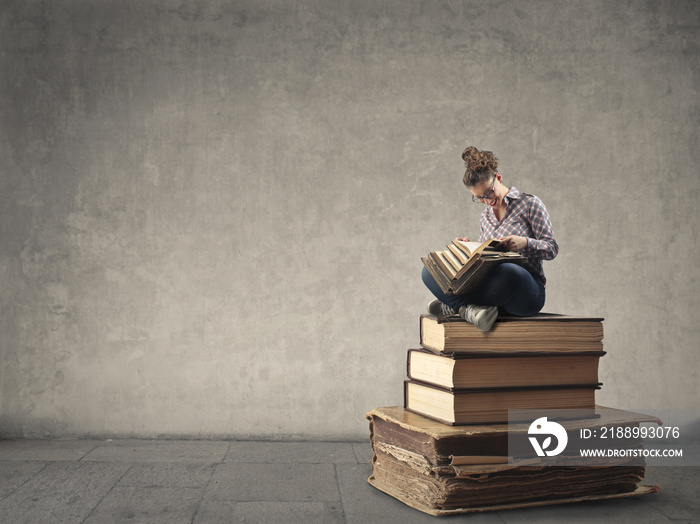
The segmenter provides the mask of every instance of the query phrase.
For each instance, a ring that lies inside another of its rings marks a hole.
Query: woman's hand
[[[470,241],[468,237],[459,237],[455,240],[464,242],[468,242]]]
[[[499,240],[507,250],[512,251],[518,252],[524,250],[527,246],[528,242],[526,237],[512,235],[505,237],[499,239]]]

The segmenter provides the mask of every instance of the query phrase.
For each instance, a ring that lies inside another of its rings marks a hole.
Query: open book
[[[447,245],[447,249],[432,252],[426,257],[422,258],[423,263],[444,292],[452,294],[461,294],[465,293],[480,281],[485,276],[489,269],[502,262],[510,262],[521,263],[525,259],[520,253],[506,251],[497,239],[490,239],[484,242],[467,242],[456,240]]]
[[[449,246],[454,246],[465,253],[467,257],[469,257],[476,253],[483,252],[507,252],[499,240],[492,238],[484,242],[466,241],[456,240],[447,247],[451,249],[453,248]]]

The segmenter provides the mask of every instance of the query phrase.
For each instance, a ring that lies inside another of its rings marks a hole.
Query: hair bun
[[[475,173],[496,171],[498,165],[498,161],[494,154],[490,151],[479,151],[475,146],[469,146],[463,151],[462,156],[468,171]]]

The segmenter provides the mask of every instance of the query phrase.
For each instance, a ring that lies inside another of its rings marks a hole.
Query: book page
[[[491,238],[483,243],[471,241],[467,242],[456,240],[453,243],[459,247],[464,251],[471,257],[474,254],[482,251],[486,248],[490,246],[496,247],[500,245],[500,242],[496,239]]]
[[[463,267],[463,263],[461,263],[459,259],[453,254],[451,250],[448,249],[443,252],[445,256],[445,257],[452,265],[456,271],[458,271]]]
[[[458,258],[461,263],[461,264],[465,264],[468,260],[466,253],[455,245],[454,244],[450,244],[447,246],[454,255]]]

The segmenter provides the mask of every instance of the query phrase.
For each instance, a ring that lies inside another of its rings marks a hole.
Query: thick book
[[[426,257],[420,259],[443,292],[450,294],[465,294],[481,282],[493,267],[504,262],[522,264],[525,258],[521,253],[506,251],[497,240],[491,239],[483,243],[473,242],[465,242],[456,240],[447,245],[447,249],[430,252]]]
[[[445,515],[600,499],[643,495],[659,491],[659,486],[641,486],[645,468],[638,460],[627,463],[622,460],[604,465],[568,467],[541,465],[535,462],[526,466],[515,466],[508,461],[508,430],[527,433],[529,424],[511,426],[500,424],[469,426],[448,426],[409,411],[402,407],[386,407],[373,410],[366,414],[370,428],[370,440],[374,453],[372,474],[368,480],[371,485],[414,508],[432,515]],[[562,422],[571,440],[584,428],[592,430],[612,426],[637,427],[642,423],[661,423],[658,419],[641,414],[597,406],[593,418]]]
[[[511,353],[478,352],[446,355],[424,348],[408,350],[407,361],[407,375],[411,379],[447,388],[474,388],[532,386],[579,385],[598,384],[599,359],[606,352],[560,353]]]
[[[446,424],[410,411],[403,406],[393,406],[373,409],[366,415],[370,422],[370,434],[395,447],[404,449],[413,454],[420,455],[422,460],[428,462],[431,468],[446,466],[459,462],[464,462],[465,457],[508,456],[508,430],[528,433],[529,423],[511,425],[505,424],[488,424],[455,426]],[[635,427],[642,423],[662,424],[658,417],[597,405],[593,416],[589,418],[560,421],[569,435],[569,441],[574,449],[580,447],[577,440],[582,429],[598,430],[604,427]],[[609,446],[618,444],[617,439],[610,439]],[[630,447],[630,441],[620,444],[625,448]]]
[[[499,352],[599,352],[603,350],[603,319],[596,317],[586,317],[547,313],[540,313],[531,317],[499,316],[490,331],[486,332],[479,331],[475,326],[457,315],[442,317],[437,317],[430,315],[420,315],[420,344],[424,347],[446,354],[480,351]]]
[[[406,380],[404,384],[404,407],[408,410],[450,425],[505,423],[509,422],[509,410],[560,410],[575,411],[580,417],[591,416],[595,407],[595,391],[600,388],[600,384],[517,387],[487,388],[445,388],[414,380]]]

